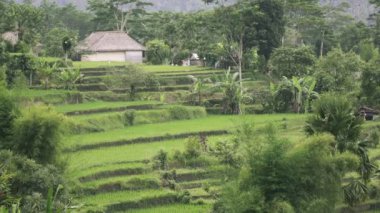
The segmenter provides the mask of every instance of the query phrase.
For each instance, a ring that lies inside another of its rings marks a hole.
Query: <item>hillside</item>
[[[213,6],[204,4],[202,0],[188,0],[184,1],[172,0],[149,0],[155,5],[151,8],[154,10],[163,10],[180,12],[181,11],[186,12],[193,11],[210,8]],[[351,6],[348,11],[351,14],[358,20],[366,21],[369,15],[373,13],[376,9],[369,2],[368,0],[346,0],[348,2]],[[87,0],[54,0],[60,5],[64,5],[72,3],[82,9],[85,9],[87,4]],[[326,4],[338,5],[345,1],[345,0],[324,0],[320,0],[321,4]],[[38,5],[42,0],[32,0]],[[233,2],[237,0],[227,0],[227,2]],[[23,0],[17,0],[20,2]]]

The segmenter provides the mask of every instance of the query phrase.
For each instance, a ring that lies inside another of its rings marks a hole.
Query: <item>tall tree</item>
[[[246,1],[240,1],[239,3],[233,6],[227,7],[221,7],[216,10],[216,15],[219,20],[219,28],[224,36],[222,45],[225,50],[232,61],[233,61],[234,65],[238,67],[239,79],[241,90],[242,92],[243,85],[242,80],[243,56],[245,47],[245,41],[247,41],[248,37],[255,33],[256,31],[255,27],[256,23],[256,16],[258,13],[258,9],[255,5],[250,2]]]
[[[129,31],[129,27],[128,24],[132,17],[132,16],[136,16],[141,14],[145,12],[145,7],[151,5],[149,2],[141,0],[91,0],[87,3],[89,3],[89,10],[95,14],[94,22],[98,24],[97,29],[109,29],[111,28],[120,31]]]
[[[315,46],[317,55],[322,56],[336,44],[336,35],[334,32],[352,22],[353,18],[346,13],[345,10],[349,4],[343,3],[336,6],[325,5],[321,6],[319,0],[305,0],[301,1],[297,0],[285,0],[285,12],[287,31],[287,36],[292,36],[293,31],[297,32],[296,36],[298,45],[307,44]],[[287,40],[284,36],[283,41],[283,46]]]
[[[31,45],[35,44],[42,28],[43,14],[41,9],[37,8],[32,5],[26,4],[18,4],[14,3],[9,5],[5,13],[6,20],[9,25],[9,30],[18,31],[19,40]]]

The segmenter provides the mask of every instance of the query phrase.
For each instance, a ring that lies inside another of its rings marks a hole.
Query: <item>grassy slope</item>
[[[78,111],[87,110],[91,110],[105,108],[115,108],[129,106],[145,105],[152,104],[158,104],[161,102],[151,101],[145,101],[125,102],[104,102],[98,101],[96,102],[90,102],[78,104],[71,104],[56,106],[55,108],[58,112],[62,112],[62,113]]]
[[[131,201],[138,200],[143,198],[164,195],[169,194],[174,192],[167,190],[160,189],[162,190],[153,190],[131,191],[125,191],[109,193],[104,193],[91,196],[87,196],[80,199],[80,203],[81,202],[88,204],[107,205],[116,203],[124,201]]]
[[[209,205],[181,205],[177,204],[179,205],[174,205],[164,206],[153,208],[142,209],[134,210],[129,210],[128,213],[206,213],[210,211],[211,206]]]
[[[190,67],[181,66],[161,65],[138,65],[141,66],[145,71],[150,72],[154,72],[175,71],[182,71],[199,70],[203,70],[208,69],[204,67],[188,66]],[[129,64],[125,62],[73,62],[73,66],[77,68],[89,69],[92,68],[100,68],[107,67],[124,66]]]
[[[177,134],[189,132],[216,130],[220,130],[222,129],[229,130],[238,124],[243,121],[251,121],[257,125],[264,125],[269,122],[280,123],[285,118],[287,118],[287,123],[301,121],[306,117],[304,115],[286,114],[274,114],[272,115],[257,115],[235,116],[209,116],[205,118],[181,121],[175,121],[158,124],[151,124],[129,127],[122,129],[118,129],[106,132],[78,135],[70,137],[66,143],[67,147],[78,145],[94,144],[98,143],[129,139],[141,137],[163,136],[169,134]]]
[[[92,173],[91,169],[92,170],[99,170],[97,169],[88,168],[96,165],[103,164],[105,169],[108,170],[108,165],[115,163],[129,161],[144,160],[148,160],[152,158],[159,150],[163,150],[171,152],[175,150],[183,150],[186,139],[182,140],[177,140],[165,141],[157,143],[136,144],[117,147],[104,148],[68,154],[69,166],[72,175],[77,176],[78,171],[81,173],[87,170],[91,170],[85,173]],[[209,143],[213,143],[226,137],[224,135],[219,137],[214,137],[208,138]]]

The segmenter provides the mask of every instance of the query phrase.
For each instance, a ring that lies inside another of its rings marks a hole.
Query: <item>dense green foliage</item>
[[[45,164],[49,163],[51,164],[57,162],[57,157],[60,147],[60,143],[63,131],[63,126],[65,121],[64,117],[54,112],[53,110],[46,107],[33,107],[24,112],[21,117],[15,120],[12,143],[7,147],[16,152],[35,160],[39,163]]]
[[[17,108],[13,99],[10,95],[5,89],[0,87],[0,148],[4,148],[6,143],[7,145],[12,139],[11,137],[12,133],[13,123],[17,116]]]
[[[290,78],[293,76],[304,76],[312,74],[312,68],[316,62],[316,58],[313,52],[309,47],[290,48],[284,47],[286,48],[280,48],[275,50],[272,55],[270,63],[273,75],[280,77],[284,76]]]
[[[238,180],[234,180],[225,187],[223,195],[214,207],[214,212],[308,212],[312,210],[318,212],[325,210],[328,212],[334,211],[334,207],[340,199],[342,178],[344,173],[348,171],[353,171],[359,162],[354,156],[348,155],[337,156],[333,154],[329,144],[334,141],[333,137],[326,135],[322,135],[311,138],[304,143],[294,147],[288,141],[278,138],[270,131],[266,137],[246,140],[240,146],[244,146],[243,157],[243,165]]]
[[[0,33],[9,32],[0,38],[0,209],[20,209],[24,212],[120,212],[170,212],[244,212],[330,212],[374,208],[379,200],[379,182],[376,173],[379,156],[379,138],[378,115],[380,104],[379,76],[380,19],[378,14],[373,16],[369,25],[358,22],[346,13],[348,5],[321,5],[319,0],[237,0],[232,5],[223,0],[204,0],[213,8],[189,13],[149,10],[150,1],[138,0],[90,0],[86,11],[79,10],[71,4],[61,7],[51,1],[42,1],[40,5],[4,0],[0,0]],[[146,65],[137,65],[124,62],[70,62],[81,57],[75,45],[92,31],[115,30],[126,32],[146,47]],[[365,122],[361,114],[362,109],[373,110],[373,121]],[[189,57],[200,66],[179,66]],[[281,112],[294,114],[246,115],[256,113],[276,113]]]
[[[359,78],[360,73],[363,71],[364,65],[363,61],[361,60],[359,56],[352,52],[345,53],[339,49],[335,49],[328,53],[326,57],[322,58],[317,64],[316,70],[314,74],[317,80],[316,90],[321,92],[322,91],[337,91],[341,92],[345,91],[348,92],[352,91],[353,92],[358,89],[358,84],[355,83]]]
[[[153,64],[162,64],[167,63],[169,58],[170,58],[170,47],[161,40],[154,40],[147,42],[146,46],[147,48],[147,61]]]
[[[380,71],[378,63],[379,63],[379,59],[377,59],[369,64],[365,69],[363,72],[362,76],[361,89],[361,95],[364,103],[369,105],[379,107],[380,105]]]
[[[22,212],[39,212],[44,211],[47,197],[47,191],[50,189],[57,189],[56,199],[54,205],[54,209],[64,209],[67,201],[67,190],[61,190],[65,182],[62,175],[62,171],[51,165],[44,166],[36,163],[36,162],[23,156],[18,155],[8,151],[0,151],[0,195],[0,205],[6,204],[5,206],[10,207],[19,200]],[[7,175],[10,177],[7,182],[3,182]],[[7,184],[7,189],[1,184]]]
[[[363,122],[363,118],[355,116],[355,111],[348,99],[344,97],[338,96],[333,94],[321,96],[323,97],[315,103],[314,108],[315,115],[311,116],[307,122],[305,129],[308,134],[315,134],[321,132],[326,132],[330,133],[335,136],[338,143],[336,144],[335,148],[341,152],[347,150],[350,145],[348,144],[356,141],[360,137],[361,129],[361,125]]]

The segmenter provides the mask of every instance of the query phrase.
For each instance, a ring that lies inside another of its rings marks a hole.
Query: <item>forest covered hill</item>
[[[183,1],[175,0],[149,0],[155,5],[150,9],[156,10],[160,10],[173,11],[180,12],[180,11],[184,12],[195,11],[197,10],[211,8],[213,5],[207,5],[201,0],[187,0]],[[350,4],[350,9],[349,7],[348,12],[358,20],[366,22],[366,20],[370,14],[374,13],[375,9],[373,5],[370,4],[368,0],[320,0],[321,4],[325,4],[338,5],[345,1]],[[65,5],[71,3],[77,6],[78,8],[85,9],[87,4],[87,0],[54,0],[60,5]],[[42,0],[32,0],[38,5]],[[227,0],[228,4],[237,0]],[[23,1],[19,0],[17,1]]]

